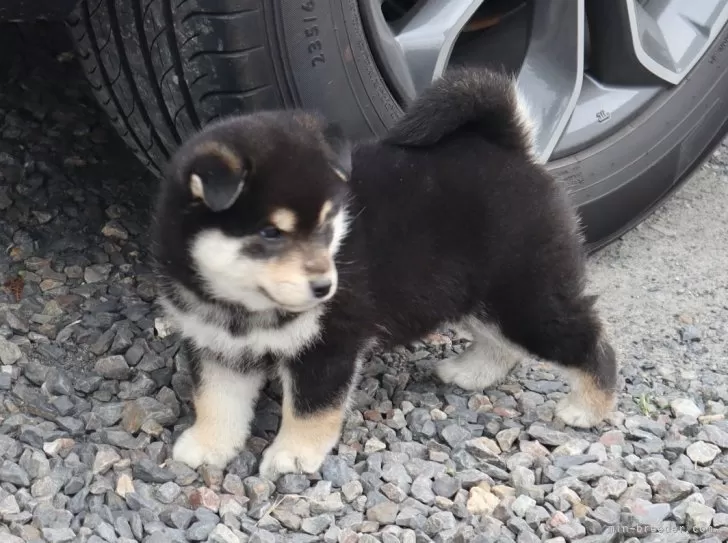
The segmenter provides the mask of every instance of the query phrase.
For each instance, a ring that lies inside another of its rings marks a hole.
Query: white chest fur
[[[207,319],[203,313],[181,310],[163,298],[161,303],[171,324],[185,337],[191,340],[196,347],[209,349],[225,357],[235,358],[245,354],[260,357],[268,354],[285,358],[294,356],[302,349],[314,341],[320,333],[319,319],[323,310],[319,307],[302,314],[297,318],[276,328],[254,328],[243,335],[233,335],[225,328]]]

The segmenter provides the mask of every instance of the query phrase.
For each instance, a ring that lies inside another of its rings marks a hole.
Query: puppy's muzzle
[[[327,279],[321,279],[317,280],[313,280],[309,282],[310,287],[314,297],[317,299],[321,299],[327,296],[331,290],[332,286],[332,281]]]

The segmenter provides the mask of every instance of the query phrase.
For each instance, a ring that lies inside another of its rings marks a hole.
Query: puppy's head
[[[182,244],[185,252],[177,258],[166,258],[167,262],[179,261],[189,268],[191,280],[210,297],[242,305],[252,311],[278,309],[290,312],[306,311],[330,299],[337,290],[338,278],[334,257],[346,233],[347,222],[345,204],[350,166],[349,146],[339,131],[318,117],[300,112],[275,112],[236,117],[209,126],[183,145],[173,159],[161,200],[160,225],[163,234],[158,242],[163,245]],[[173,254],[178,249],[162,246],[159,250]]]

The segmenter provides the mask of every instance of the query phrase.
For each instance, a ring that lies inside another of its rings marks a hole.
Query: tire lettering
[[[718,46],[717,50],[710,56],[709,60],[709,64],[715,64],[718,62],[719,58],[728,47],[728,36],[722,40]]]
[[[318,64],[322,64],[326,62],[325,56],[323,52],[324,47],[320,38],[320,34],[319,27],[316,23],[317,17],[314,12],[316,7],[316,0],[308,0],[300,3],[302,11],[306,14],[303,18],[304,25],[304,35],[306,39],[306,46],[312,67],[316,67]]]

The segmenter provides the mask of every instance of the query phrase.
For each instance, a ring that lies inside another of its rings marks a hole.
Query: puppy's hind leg
[[[435,372],[442,381],[449,384],[454,384],[465,390],[479,391],[484,390],[499,383],[506,377],[513,367],[523,359],[523,355],[509,342],[505,339],[496,324],[485,322],[475,317],[470,317],[463,320],[459,325],[467,330],[473,341],[465,351],[456,357],[445,359],[437,365]]]
[[[613,408],[616,394],[617,366],[615,352],[605,338],[600,321],[593,307],[594,300],[579,294],[565,294],[562,290],[562,295],[535,295],[529,299],[522,299],[520,304],[512,303],[508,306],[519,308],[502,319],[504,333],[533,354],[567,368],[572,392],[557,405],[556,416],[571,426],[586,428],[598,425]]]
[[[556,416],[566,423],[572,426],[586,428],[595,426],[613,409],[616,398],[617,365],[614,350],[604,339],[600,339],[590,353],[586,357],[582,366],[570,369],[568,373],[571,391],[556,407]]]

